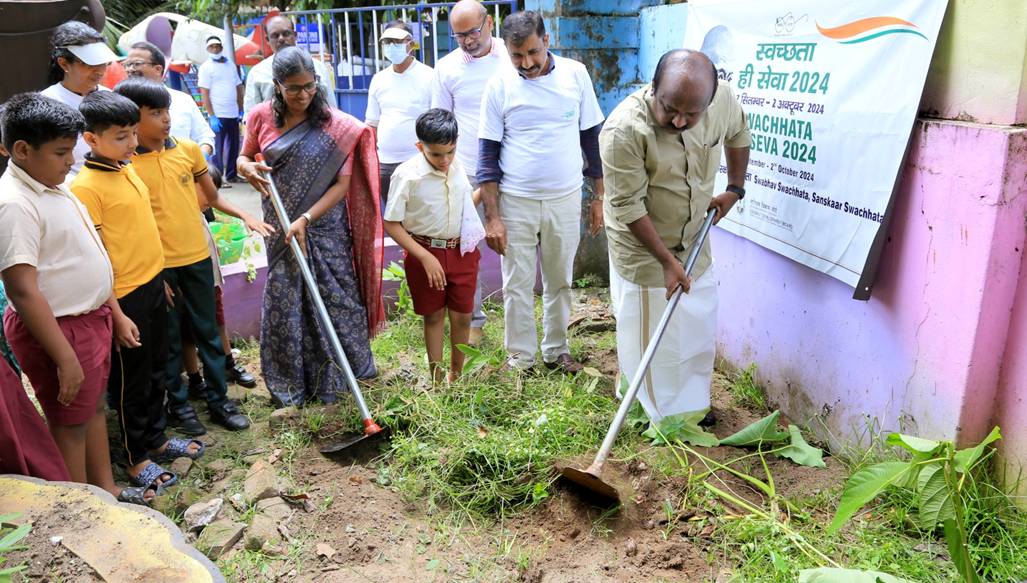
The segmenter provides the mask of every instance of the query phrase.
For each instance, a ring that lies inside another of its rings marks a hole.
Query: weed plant
[[[571,377],[540,368],[528,373],[500,372],[499,348],[490,349],[498,343],[486,338],[486,347],[476,361],[475,370],[451,385],[430,389],[401,378],[387,385],[386,422],[397,431],[391,440],[391,482],[413,499],[427,502],[430,513],[441,508],[459,510],[471,517],[499,520],[512,512],[532,506],[548,497],[554,479],[553,460],[591,452],[601,441],[617,406],[610,382],[584,373]],[[398,318],[375,341],[375,355],[383,355],[382,369],[417,362],[418,374],[427,375],[421,358],[422,346],[420,323],[412,318]]]

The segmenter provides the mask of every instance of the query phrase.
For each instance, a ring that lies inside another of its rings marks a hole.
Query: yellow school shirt
[[[93,159],[87,155],[83,168],[71,184],[71,190],[88,210],[93,223],[105,246],[113,266],[115,296],[121,298],[150,281],[164,269],[164,258],[160,236],[151,208],[148,190],[131,165],[112,164]]]
[[[160,151],[152,151],[139,147],[132,159],[136,172],[149,191],[151,206],[163,247],[166,268],[182,267],[196,263],[210,257],[198,202],[195,181],[208,172],[207,164],[198,145],[190,140],[169,137]]]

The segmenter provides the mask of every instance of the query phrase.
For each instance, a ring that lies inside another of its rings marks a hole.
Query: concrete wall
[[[1022,161],[1010,163],[1027,145],[1027,132],[1017,129],[928,120],[916,123],[908,161],[903,171],[894,218],[873,298],[867,302],[854,302],[849,286],[719,229],[713,239],[721,294],[718,346],[720,356],[738,367],[755,362],[772,400],[795,420],[826,428],[839,440],[858,435],[872,420],[889,430],[899,430],[930,438],[977,440],[992,426],[1010,316],[1014,308],[1024,247],[1024,215],[1027,210]]]
[[[1027,42],[1027,3],[1022,0],[949,0],[948,8],[927,80],[922,108],[925,113],[933,117],[982,123],[1011,125],[1027,123]]]

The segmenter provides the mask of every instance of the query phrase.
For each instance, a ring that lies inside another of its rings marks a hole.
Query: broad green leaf
[[[706,411],[700,411],[680,414],[663,418],[657,425],[652,426],[644,432],[643,436],[652,439],[654,445],[663,445],[677,441],[689,443],[696,446],[707,447],[714,447],[718,445],[718,440],[715,435],[704,430],[697,424],[705,417]]]
[[[798,583],[911,583],[910,581],[880,572],[835,568],[800,569]]]
[[[910,464],[906,462],[893,461],[876,464],[860,471],[849,478],[845,485],[837,511],[828,530],[829,533],[837,532],[843,524],[849,520],[857,511],[880,494],[885,488],[902,480],[910,469]]]
[[[14,512],[16,513],[0,514],[0,524],[7,523],[20,517],[21,513]]]
[[[944,471],[941,466],[932,465],[922,470],[918,478],[918,521],[921,528],[928,531],[933,531],[938,525],[946,520],[954,518],[955,514],[951,493],[948,489],[945,479]]]
[[[969,558],[966,552],[966,544],[954,518],[943,521],[943,529],[950,555],[955,566],[964,583],[980,583],[980,578],[969,561]]]
[[[640,402],[636,400],[632,405],[629,410],[626,417],[626,423],[632,427],[641,427],[647,425],[650,420]]]
[[[781,412],[777,410],[769,415],[753,423],[730,436],[720,441],[720,445],[741,446],[757,445],[762,442],[771,443],[783,441],[789,437],[788,433],[780,430],[776,424]]]
[[[17,528],[0,539],[0,551],[11,549],[14,546],[22,539],[29,534],[31,528],[31,524],[24,524],[17,527]]]
[[[937,450],[942,446],[942,442],[896,433],[890,433],[886,440],[887,445],[901,447],[914,454],[931,454]]]
[[[983,453],[986,447],[995,441],[1001,439],[1000,429],[996,425],[984,440],[974,447],[957,451],[954,456],[954,465],[957,472],[963,473],[973,466]]]
[[[823,452],[818,448],[809,445],[804,439],[798,427],[794,425],[789,425],[788,430],[791,440],[790,444],[783,449],[777,452],[777,454],[791,460],[799,465],[824,468],[826,464],[823,460]]]

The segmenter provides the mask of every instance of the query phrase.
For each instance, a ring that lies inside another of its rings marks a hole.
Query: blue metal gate
[[[334,73],[334,86],[338,108],[362,120],[366,110],[368,89],[372,76],[388,64],[380,55],[379,39],[384,25],[392,20],[403,20],[411,26],[414,38],[419,44],[419,60],[431,66],[458,46],[450,34],[448,19],[449,9],[455,4],[450,2],[286,12],[296,23],[298,46],[303,46],[312,54],[319,57]],[[517,9],[517,0],[485,0],[481,2],[492,13],[496,34],[504,17]]]

